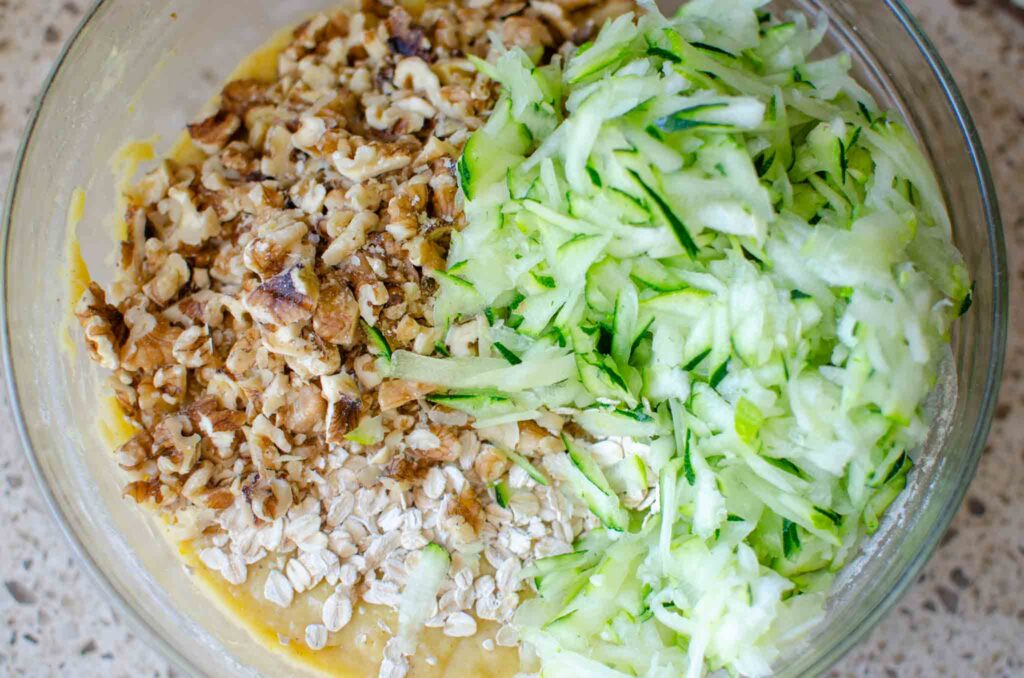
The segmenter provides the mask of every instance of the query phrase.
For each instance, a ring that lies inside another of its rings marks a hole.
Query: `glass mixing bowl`
[[[96,386],[101,377],[80,348],[74,356],[62,350],[58,338],[68,307],[65,217],[74,188],[84,188],[88,201],[78,233],[92,274],[101,283],[109,282],[116,184],[108,161],[125,141],[160,135],[164,150],[242,59],[279,29],[333,4],[332,0],[107,0],[97,3],[69,43],[48,82],[27,133],[12,186],[4,229],[4,358],[13,407],[27,455],[55,517],[82,560],[112,600],[125,609],[131,623],[188,675],[296,675],[296,669],[256,643],[208,602],[147,515],[122,498],[113,460],[96,432]],[[798,3],[802,9],[829,14],[831,47],[843,47],[855,56],[860,77],[884,104],[899,111],[921,139],[935,165],[953,219],[956,240],[977,283],[973,307],[957,326],[952,357],[932,404],[939,415],[927,444],[919,452],[912,482],[879,531],[841,577],[823,624],[779,662],[779,674],[805,676],[824,671],[876,624],[914,579],[957,509],[974,472],[988,432],[1004,356],[1007,310],[1006,256],[994,193],[979,139],[963,101],[937,53],[903,5],[893,0],[833,0]]]

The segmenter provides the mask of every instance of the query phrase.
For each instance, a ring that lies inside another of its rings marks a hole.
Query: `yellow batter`
[[[90,283],[91,279],[87,266],[82,256],[76,230],[84,215],[86,194],[80,187],[73,191],[68,209],[66,224],[66,251],[67,267],[65,274],[69,304],[68,311],[61,325],[58,338],[62,349],[66,351],[73,362],[77,354],[77,345],[72,338],[72,327],[76,325],[73,311],[83,293]]]

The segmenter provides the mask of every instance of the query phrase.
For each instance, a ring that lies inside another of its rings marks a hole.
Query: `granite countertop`
[[[1023,676],[1024,666],[1024,416],[1024,317],[1011,314],[1006,376],[991,438],[964,504],[927,568],[885,621],[829,675],[845,676]],[[138,638],[130,623],[103,599],[93,581],[81,570],[48,513],[26,463],[10,415],[5,391],[0,396],[0,541],[0,676],[175,676],[167,661]],[[939,48],[965,94],[982,135],[998,186],[1010,257],[1012,300],[1024,292],[1024,197],[1019,178],[1024,166],[1024,11],[1005,0],[909,0],[909,4]],[[79,20],[89,0],[0,0],[0,187],[6,187],[18,143],[34,98],[63,42]]]

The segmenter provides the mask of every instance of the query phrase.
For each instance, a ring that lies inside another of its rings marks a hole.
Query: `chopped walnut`
[[[313,317],[319,296],[319,282],[315,273],[311,267],[300,264],[283,271],[261,284],[247,295],[245,305],[252,317],[259,322],[274,325],[285,325],[307,321]]]
[[[335,275],[330,275],[320,287],[319,301],[313,318],[314,330],[323,340],[347,348],[354,346],[357,335],[359,312],[358,303],[349,286]]]
[[[375,142],[368,142],[367,144],[358,146],[350,155],[338,150],[333,156],[332,160],[337,171],[346,178],[354,182],[360,182],[405,168],[412,162],[413,157],[408,148],[398,144]]]
[[[338,213],[328,218],[328,227],[338,229],[331,244],[324,253],[322,258],[324,263],[329,266],[335,266],[341,263],[366,244],[368,232],[377,226],[379,218],[374,212],[363,211],[353,215],[349,213]]]
[[[144,481],[134,481],[125,486],[123,495],[132,498],[136,503],[143,504],[156,504],[160,502],[163,494],[163,488],[160,482],[159,478],[154,478]]]
[[[165,418],[156,428],[153,435],[155,452],[160,455],[157,461],[159,470],[164,473],[187,474],[194,466],[198,458],[199,450],[200,436],[194,433],[189,434],[185,431],[191,431],[191,424],[187,417],[176,415]]]
[[[540,20],[529,16],[515,16],[504,20],[502,31],[503,43],[508,46],[517,46],[526,49],[534,48],[539,45],[545,47],[551,46],[554,42],[549,30]]]
[[[164,260],[151,279],[143,288],[146,295],[158,306],[163,306],[176,296],[179,291],[189,280],[191,273],[187,262],[179,253],[171,253]]]
[[[235,326],[240,324],[244,326],[248,324],[244,303],[232,296],[206,289],[184,297],[175,304],[163,311],[163,316],[175,324],[188,325],[195,323],[205,324],[212,328],[219,328],[226,325]]]
[[[308,232],[308,226],[301,221],[295,219],[293,215],[284,213],[267,218],[255,227],[252,233],[253,237],[244,248],[244,260],[246,268],[260,276],[264,280],[271,278],[289,266],[298,263],[300,259],[307,257],[309,253],[304,250],[302,243]]]
[[[202,565],[241,586],[257,564],[269,570],[261,595],[280,607],[308,603],[323,613],[303,627],[308,648],[326,647],[362,602],[395,607],[422,547],[438,542],[454,554],[431,625],[456,638],[474,634],[479,618],[510,624],[523,588],[518,571],[533,558],[570,552],[572,542],[594,519],[553,488],[539,485],[496,448],[517,449],[551,474],[562,447],[560,417],[475,430],[468,414],[428,403],[435,386],[390,378],[384,352],[360,326],[364,321],[381,331],[393,348],[431,355],[443,338],[454,356],[476,355],[480,328],[475,322],[433,327],[434,271],[445,271],[450,238],[466,221],[455,166],[464,143],[494,107],[500,89],[476,71],[469,57],[493,58],[492,35],[524,47],[534,59],[554,55],[558,41],[586,39],[611,4],[588,0],[502,0],[495,2],[428,0],[414,12],[400,3],[365,3],[363,11],[320,14],[297,28],[277,59],[277,76],[268,82],[238,79],[225,85],[213,114],[187,127],[200,159],[193,163],[164,160],[127,190],[126,235],[114,259],[118,268],[108,291],[91,284],[75,307],[92,360],[113,371],[108,386],[137,432],[114,452],[128,496],[190,534]],[[408,661],[391,647],[383,653],[396,678]],[[498,505],[492,485],[502,479],[512,491],[508,507]],[[653,500],[653,492],[637,493],[630,506]],[[515,643],[510,627],[504,625],[497,638]],[[308,592],[330,586],[326,603]]]
[[[279,327],[273,330],[266,327],[262,328],[263,345],[270,352],[282,356],[289,367],[305,378],[312,378],[335,373],[340,366],[340,354],[336,346],[326,343],[310,329],[298,330],[296,325]]]
[[[147,430],[141,430],[117,449],[115,454],[119,465],[126,470],[137,469],[150,459],[152,452],[153,439]]]
[[[425,60],[432,60],[432,54],[423,29],[413,24],[412,18],[406,10],[400,7],[391,8],[388,18],[388,28],[391,36],[387,42],[396,53],[405,56],[415,56]]]
[[[160,203],[161,210],[173,221],[174,227],[166,243],[173,248],[184,246],[200,246],[220,233],[221,225],[215,209],[209,207],[201,210],[197,205],[194,197],[188,189],[173,186],[168,192],[168,198]]]
[[[267,99],[267,86],[255,80],[236,80],[229,83],[223,90],[221,96],[221,109],[238,116],[243,116],[253,108],[262,105]]]
[[[228,371],[239,376],[248,371],[257,361],[257,354],[260,343],[260,334],[258,328],[250,328],[240,335],[232,346],[224,365]]]
[[[176,360],[182,365],[188,368],[198,368],[207,364],[212,358],[214,349],[212,339],[206,326],[202,325],[196,325],[185,330],[179,335],[172,348],[172,352]]]
[[[483,519],[483,513],[482,506],[474,490],[468,484],[460,493],[449,502],[449,519],[454,518],[460,519],[471,528],[474,533],[479,532]]]
[[[362,386],[367,389],[375,389],[381,384],[383,380],[376,367],[376,357],[370,354],[364,354],[355,359],[354,366],[355,372]]]
[[[506,457],[498,452],[491,446],[487,446],[480,451],[474,462],[474,469],[482,481],[487,482],[494,482],[503,476],[508,470],[510,465]]]
[[[215,397],[205,397],[191,404],[186,411],[193,428],[210,438],[217,449],[227,449],[231,447],[235,439],[235,434],[246,422],[246,413],[224,408]]]
[[[275,478],[267,484],[262,484],[251,492],[252,500],[251,499],[252,510],[255,515],[263,520],[271,522],[282,518],[293,505],[293,493],[290,485],[284,478]]]
[[[291,132],[284,126],[277,125],[272,127],[267,131],[264,142],[266,155],[262,159],[260,171],[266,176],[282,180],[288,180],[294,177],[296,167],[291,157],[293,148]]]
[[[216,153],[225,147],[231,138],[241,128],[241,120],[238,115],[229,111],[222,110],[201,122],[188,126],[189,133],[196,146],[206,153],[211,155]]]
[[[423,94],[431,101],[435,101],[439,98],[440,82],[438,77],[423,59],[416,57],[410,57],[401,60],[395,67],[394,76],[394,84],[400,88],[415,91]]]
[[[107,304],[104,292],[97,284],[91,283],[83,293],[76,307],[75,313],[83,328],[85,340],[91,358],[106,369],[115,370],[119,368],[121,348],[125,339],[126,329],[123,318],[118,309]]]
[[[322,377],[320,381],[323,396],[327,403],[326,417],[325,421],[326,439],[328,443],[342,443],[345,435],[357,425],[362,407],[361,393],[355,380],[345,372],[334,375]]]
[[[181,365],[173,365],[159,368],[152,376],[152,385],[155,391],[166,405],[176,408],[182,405],[185,399],[188,376],[187,369]]]
[[[314,432],[323,421],[328,408],[321,394],[321,389],[313,384],[307,383],[297,387],[292,387],[292,395],[285,408],[284,415],[284,424],[286,428],[297,433],[309,434]],[[328,433],[328,442],[332,442],[330,438]]]
[[[327,406],[325,424],[327,443],[342,443],[345,435],[355,428],[358,423],[361,406],[360,400],[345,396],[336,401],[329,402]]]
[[[144,305],[134,305],[125,312],[124,320],[129,330],[129,334],[121,349],[120,356],[121,367],[129,371],[144,370],[153,370],[166,365],[173,365],[176,361],[173,354],[173,347],[182,331],[165,320],[146,311]]]
[[[382,411],[392,410],[414,401],[436,391],[437,387],[427,384],[398,380],[388,380],[381,384],[378,392],[379,404]]]
[[[132,192],[142,205],[149,206],[159,203],[167,194],[174,180],[173,173],[173,167],[169,161],[164,160],[153,170],[148,173],[137,183]]]
[[[570,0],[559,2],[554,2],[546,0],[532,0],[531,9],[550,26],[551,26],[562,40],[572,40],[576,35],[578,27],[570,17],[568,12],[583,6],[595,4],[589,0]],[[576,4],[578,7],[571,6]]]

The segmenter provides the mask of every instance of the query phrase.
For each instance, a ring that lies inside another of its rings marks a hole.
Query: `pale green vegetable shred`
[[[760,676],[819,620],[832,580],[903,488],[929,424],[922,408],[948,350],[950,323],[970,304],[970,283],[933,173],[911,134],[851,77],[848,55],[817,56],[826,27],[797,14],[769,15],[760,0],[695,0],[667,19],[651,6],[609,22],[596,39],[566,60],[537,65],[521,49],[497,50],[497,59],[476,66],[503,86],[503,95],[488,122],[468,143],[459,167],[468,225],[453,236],[447,273],[439,273],[434,325],[472,331],[481,355],[432,358],[399,351],[381,365],[387,374],[441,385],[434,402],[471,413],[481,425],[532,419],[551,409],[566,413],[591,435],[567,440],[563,464],[516,458],[541,483],[551,479],[604,526],[582,537],[573,553],[537,561],[525,571],[538,595],[520,605],[515,626],[542,660],[544,676],[699,676],[722,667],[733,674]],[[628,440],[634,453],[603,469],[588,445],[603,439]]]

